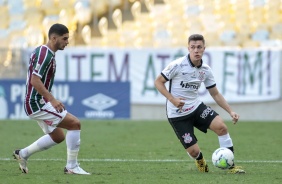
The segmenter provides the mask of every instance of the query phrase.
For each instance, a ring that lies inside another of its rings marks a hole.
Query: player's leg
[[[186,150],[188,154],[191,158],[195,160],[195,163],[197,167],[200,172],[208,172],[209,170],[208,166],[205,159],[204,160],[203,154],[200,150],[200,149],[197,143],[187,148]]]
[[[57,144],[64,140],[64,135],[61,129],[59,127],[52,132],[53,137],[57,137],[55,141],[51,138],[49,134],[47,134],[41,137],[30,145],[22,149],[15,150],[13,153],[14,158],[19,162],[20,169],[21,169],[23,173],[28,173],[27,162],[28,158],[35,153],[41,151],[46,150]]]
[[[45,134],[37,140],[28,146],[22,149],[16,150],[13,153],[14,158],[18,161],[20,168],[21,169],[23,173],[28,173],[27,163],[27,159],[32,155],[37,152],[41,151],[46,150],[59,143],[63,141],[64,139],[64,133],[62,129],[56,127],[59,122],[64,118],[67,112],[65,111],[58,113],[56,111],[50,104],[46,104],[43,108],[45,109],[41,111],[29,116],[32,119],[37,120],[38,124],[42,129]]]
[[[229,149],[234,153],[234,149],[232,140],[228,132],[228,129],[222,118],[218,115],[213,119],[213,120],[211,123],[209,128],[217,134],[218,136],[219,143],[220,147],[225,147]],[[235,166],[235,164],[229,169],[229,173],[235,173],[233,174],[241,173],[245,173],[245,171],[239,166]]]
[[[67,163],[65,169],[64,167],[64,172],[67,174],[86,174],[86,175],[91,174],[85,171],[81,168],[79,166],[77,159],[80,147],[80,139],[81,125],[79,119],[73,115],[69,113],[67,113],[67,114],[63,120],[57,126],[62,128],[67,129],[66,137],[67,153]]]
[[[41,137],[33,143],[25,148],[24,148],[20,150],[20,154],[22,157],[23,158],[27,159],[33,154],[40,151],[46,150],[59,143],[63,141],[64,139],[64,133],[62,129],[60,128],[55,128],[52,132]]]
[[[193,159],[195,159],[195,162],[197,167],[200,172],[208,172],[208,165],[207,165],[202,153],[197,143],[197,139],[194,133],[193,121],[189,120],[189,116],[185,116],[187,117],[174,118],[170,118],[168,119],[175,132],[175,133],[183,146],[186,150],[187,154]]]
[[[73,168],[77,166],[78,165],[77,160],[79,150],[80,146],[80,122],[76,117],[69,113],[68,113],[61,123],[57,126],[63,128],[67,130],[66,136],[67,154],[67,163],[66,167],[69,168]]]
[[[219,143],[220,147],[225,147],[229,149],[233,152],[234,152],[233,143],[231,138],[228,132],[228,129],[226,125],[222,119],[218,114],[212,121],[209,127],[209,129],[215,132],[218,136]]]
[[[23,173],[28,173],[27,162],[28,158],[35,153],[41,151],[46,150],[59,143],[63,141],[64,139],[64,134],[62,130],[63,129],[57,128],[51,133],[50,134],[52,135],[47,134],[41,137],[30,145],[22,149],[15,150],[13,154],[14,158],[19,162],[20,169],[21,169]]]
[[[50,103],[47,103],[42,109],[42,111],[41,111],[29,116],[32,119],[36,120],[38,124],[41,128],[45,134],[45,135],[41,137],[33,143],[20,151],[20,155],[24,158],[27,159],[33,154],[39,151],[47,150],[48,149],[57,144],[62,142],[65,138],[63,130],[61,128],[57,128],[58,123],[62,121],[68,112],[64,110],[64,111],[59,113],[52,107]]]
[[[204,133],[207,133],[207,129],[208,129],[210,125],[213,120],[218,114],[209,107],[207,106],[203,103],[201,103],[193,113],[192,115],[194,118],[194,124],[193,126]],[[199,152],[199,154],[196,158],[196,164],[199,170],[203,172],[208,172],[208,166],[203,156],[202,152]]]

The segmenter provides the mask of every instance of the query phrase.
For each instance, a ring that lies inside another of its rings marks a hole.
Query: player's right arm
[[[34,74],[32,74],[30,84],[35,88],[37,92],[50,102],[53,107],[58,111],[56,112],[62,112],[65,108],[63,104],[59,101],[55,99],[53,95],[47,90],[42,82],[40,77]]]
[[[161,75],[157,76],[157,77],[155,81],[155,86],[161,94],[167,98],[172,104],[180,109],[184,106],[185,103],[182,98],[177,98],[173,97],[171,93],[167,90],[165,84],[168,81]]]

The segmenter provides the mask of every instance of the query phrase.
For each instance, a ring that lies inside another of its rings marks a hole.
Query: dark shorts
[[[175,132],[178,138],[184,147],[186,149],[191,146],[197,143],[197,139],[195,135],[194,134],[194,127],[195,127],[199,130],[205,133],[207,133],[207,129],[208,129],[213,119],[218,115],[211,107],[207,106],[203,103],[201,103],[197,108],[195,111],[188,115],[180,117],[174,118],[168,118],[168,120]]]

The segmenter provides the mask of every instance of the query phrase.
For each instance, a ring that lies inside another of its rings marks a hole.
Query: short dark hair
[[[65,35],[63,34],[69,33],[69,30],[68,29],[65,25],[57,23],[55,24],[53,24],[50,28],[48,34],[49,39],[51,35],[52,34],[54,33],[59,35],[60,36]]]
[[[188,45],[190,42],[191,41],[199,41],[197,40],[203,41],[204,45],[205,44],[205,40],[203,36],[199,34],[193,34],[189,36],[188,41]]]

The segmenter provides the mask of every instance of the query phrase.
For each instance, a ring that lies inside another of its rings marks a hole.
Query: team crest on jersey
[[[184,142],[187,143],[193,142],[192,141],[192,136],[191,138],[190,133],[185,133],[182,137],[184,138]]]
[[[39,103],[41,104],[45,104],[45,103],[44,99],[40,99]]]
[[[199,74],[198,79],[202,81],[205,77],[205,72],[203,71],[199,71]]]

